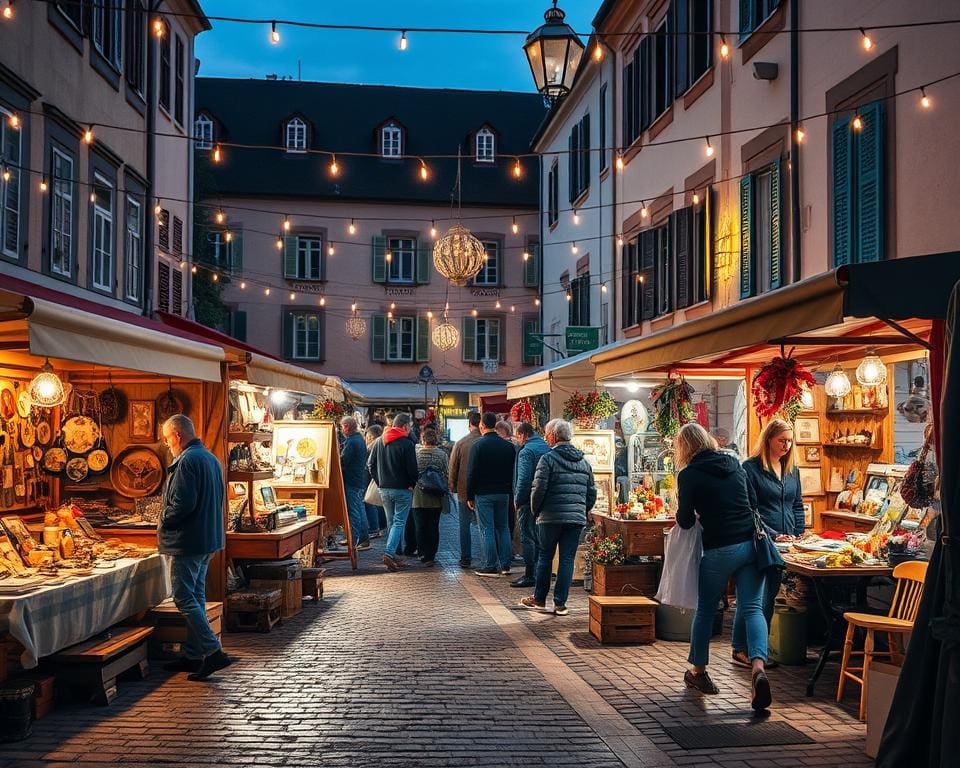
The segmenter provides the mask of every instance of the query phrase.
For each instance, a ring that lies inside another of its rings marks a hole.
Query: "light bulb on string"
[[[721,35],[721,42],[719,52],[721,60],[725,61],[729,59],[730,55],[730,49],[728,44],[724,35]]]
[[[862,130],[863,124],[862,118],[857,114],[853,119],[851,123],[851,127],[854,131],[858,131]]]
[[[219,277],[218,273],[214,272],[212,275],[212,280],[213,282],[217,282],[219,281]]]
[[[477,317],[478,315],[478,311],[476,307],[473,307],[471,310],[471,314],[473,317]]]
[[[240,288],[241,290],[245,290],[246,288],[246,283],[245,281],[241,281],[240,284]]]
[[[325,296],[321,296],[319,300],[319,304],[321,307],[325,306],[326,302],[326,298]]]
[[[292,301],[296,299],[296,294],[293,292],[292,291],[289,295],[289,299]]]
[[[283,237],[278,235],[276,242],[276,247],[278,251],[282,251],[284,247],[284,244]]]
[[[291,223],[288,218],[288,217],[285,216],[283,222],[283,228],[284,232],[289,232],[291,228]]]
[[[228,243],[232,241],[233,237],[232,233],[230,231],[226,231],[224,234],[224,238],[227,243],[228,241]]]
[[[280,35],[275,21],[271,22],[270,42],[273,44],[279,44],[280,40]]]
[[[580,221],[579,212],[575,209],[574,209],[572,218],[574,226],[575,225],[579,225]]]
[[[420,163],[420,169],[419,173],[422,180],[426,181],[429,176],[429,171],[424,161],[421,158]]]
[[[357,310],[357,303],[355,302],[354,301],[351,305],[351,310],[352,312],[356,312]]]
[[[222,210],[218,209],[215,217],[218,224],[222,224],[225,220],[225,216]]]
[[[391,302],[390,308],[391,310],[395,310],[396,306],[395,302]]]
[[[645,202],[641,201],[641,218],[647,218],[649,214],[649,212]]]
[[[46,192],[48,187],[45,177],[41,177],[40,184],[39,182],[39,187],[41,192]]]
[[[386,251],[384,257],[386,262],[389,263],[392,261],[392,252],[390,251]]]
[[[162,201],[158,200],[154,208],[154,212],[156,216],[160,216],[162,213],[162,207],[161,202]]]
[[[89,197],[91,203],[96,203],[96,191],[91,191]],[[4,181],[9,181],[9,172],[5,170],[4,173]]]
[[[700,201],[700,197],[698,193],[694,192],[692,196],[692,202],[694,206],[695,206],[699,205]]]
[[[164,23],[162,19],[158,17],[154,20],[153,24],[153,28],[155,36],[159,38],[163,37],[165,33],[165,27]]]
[[[615,162],[615,166],[617,171],[623,171],[624,167],[624,160],[621,152],[618,152]]]
[[[331,161],[329,165],[329,171],[332,176],[338,175],[339,171],[339,167],[336,160],[335,155],[331,155]]]
[[[539,297],[536,297],[534,301],[535,306],[539,307],[541,303],[541,301]]]
[[[624,242],[622,234],[619,234],[617,238],[617,244],[620,248],[621,247],[623,246]]]
[[[863,28],[860,28],[861,38],[861,42],[862,46],[865,51],[870,51],[874,47],[874,43],[870,37]]]
[[[604,282],[602,285],[601,283],[601,292],[603,293],[607,293],[607,286]]]
[[[264,294],[267,296],[271,295],[270,294],[270,289],[269,287],[264,290]]]
[[[501,303],[499,299],[495,302],[495,308],[497,309],[501,309]]]
[[[796,142],[799,144],[803,142],[805,138],[805,132],[802,128],[798,126],[795,132]]]
[[[524,251],[522,255],[522,258],[524,262],[528,261],[530,258],[530,254],[528,251]]]
[[[603,51],[600,43],[598,39],[595,45],[594,52],[594,59],[598,62],[602,61],[603,57]]]
[[[94,137],[94,132],[92,126],[85,130],[83,137],[84,142],[89,145],[93,143]]]
[[[573,301],[572,300],[572,295],[569,291],[567,292],[566,293],[566,300],[569,302]]]
[[[11,128],[15,130],[20,128],[20,121],[18,116],[15,112],[9,115],[9,123]]]
[[[333,244],[332,243],[328,245],[328,256],[333,256],[335,253],[335,248]]]
[[[223,154],[221,148],[219,144],[214,147],[212,158],[214,163],[220,163],[222,159]]]
[[[513,172],[515,178],[521,178],[522,174],[522,167],[519,158],[517,158],[514,165]]]
[[[14,11],[13,0],[8,0],[2,12],[3,18],[7,20],[12,20],[14,17]]]
[[[430,236],[432,239],[436,239],[437,235],[437,231],[435,223],[435,221],[431,221],[430,232]]]
[[[511,313],[515,313],[515,309],[516,309],[515,305],[511,305],[510,309]]]
[[[709,158],[714,156],[715,150],[711,143],[708,135],[705,139],[706,144],[705,151],[705,155]]]
[[[10,181],[11,174],[8,168],[4,165],[0,171],[0,177],[5,183]]]
[[[353,219],[351,219],[351,221],[348,227],[348,231],[350,235],[354,235],[356,232],[356,228],[355,223]]]
[[[921,93],[920,103],[921,107],[925,109],[929,109],[932,105],[931,99],[927,96],[925,92],[925,88],[921,87],[920,91]]]
[[[576,241],[574,241],[571,246],[571,250],[573,254],[577,254],[578,252],[578,247],[576,243]]]
[[[406,51],[408,47],[408,40],[406,35],[406,31],[403,31],[400,38],[399,47],[401,51]]]
[[[193,274],[197,274],[198,269],[195,265],[191,267],[191,273]]]
[[[512,230],[513,234],[518,234],[519,230],[519,226],[516,220],[516,216],[514,216],[512,222]]]
[[[426,314],[428,319],[432,319],[433,317],[433,312],[429,310],[428,310]]]

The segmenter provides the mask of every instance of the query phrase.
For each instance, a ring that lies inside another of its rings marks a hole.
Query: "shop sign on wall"
[[[579,326],[568,326],[565,330],[565,335],[566,349],[568,353],[590,351],[599,347],[599,327]]]

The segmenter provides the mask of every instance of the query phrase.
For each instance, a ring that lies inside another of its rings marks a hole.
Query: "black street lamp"
[[[557,7],[557,0],[553,0],[553,7],[548,9],[544,14],[545,23],[528,36],[524,44],[524,49],[538,90],[549,104],[554,103],[570,91],[584,49],[584,45],[571,27],[564,22],[565,13]]]

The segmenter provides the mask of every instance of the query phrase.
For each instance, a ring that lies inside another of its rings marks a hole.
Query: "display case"
[[[628,468],[630,491],[642,486],[645,476],[651,476],[655,484],[655,490],[660,490],[660,486],[663,480],[675,473],[674,453],[672,447],[667,444],[657,432],[643,432],[631,435],[628,445]]]

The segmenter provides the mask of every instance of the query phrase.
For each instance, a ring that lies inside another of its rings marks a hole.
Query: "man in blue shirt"
[[[549,452],[551,448],[542,437],[538,435],[530,423],[522,422],[516,429],[516,442],[521,448],[517,457],[514,482],[514,496],[518,519],[525,570],[523,576],[511,582],[511,587],[528,588],[535,585],[535,569],[538,553],[538,539],[535,520],[530,510],[530,502],[531,486],[536,468],[541,456]]]

